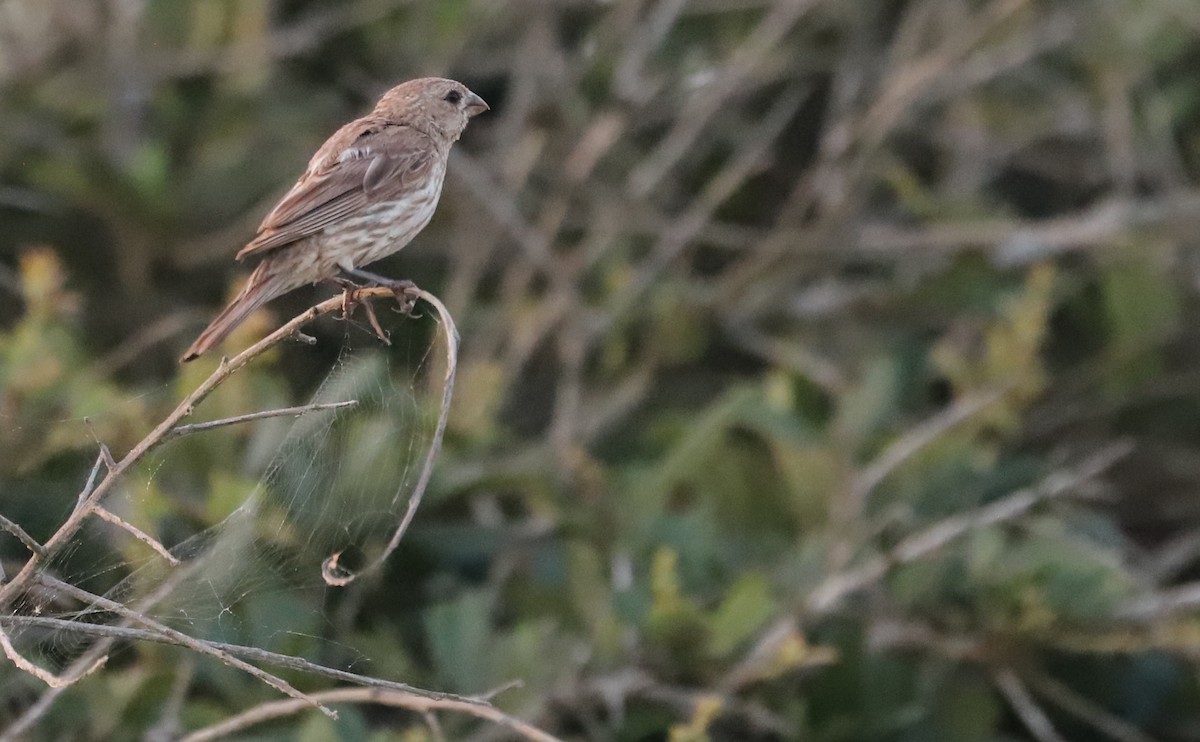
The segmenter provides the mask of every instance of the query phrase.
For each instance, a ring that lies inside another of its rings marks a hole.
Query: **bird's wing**
[[[306,172],[293,187],[264,219],[255,238],[239,251],[236,257],[240,260],[286,246],[354,215],[372,204],[396,200],[423,187],[431,176],[439,154],[432,139],[411,127],[368,120],[349,123],[327,141],[312,159]]]

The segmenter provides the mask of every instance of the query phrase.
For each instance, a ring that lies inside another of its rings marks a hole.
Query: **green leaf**
[[[488,689],[491,677],[488,648],[490,637],[490,616],[493,597],[489,590],[476,590],[462,593],[457,599],[433,606],[425,612],[424,623],[428,643],[438,677],[445,686],[464,693],[481,692]]]
[[[771,592],[771,587],[766,577],[760,574],[747,574],[736,581],[727,591],[724,599],[708,623],[711,639],[710,651],[715,656],[725,656],[751,637],[770,620],[777,607]]]

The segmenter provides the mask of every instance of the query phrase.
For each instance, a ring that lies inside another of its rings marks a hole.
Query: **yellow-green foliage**
[[[386,541],[420,468],[444,372],[432,315],[402,320],[377,303],[391,346],[373,339],[363,315],[311,325],[316,345],[286,342],[229,380],[188,422],[330,399],[361,399],[332,426],[321,415],[256,421],[169,441],[130,470],[105,503],[209,572],[156,609],[174,627],[432,689],[480,695],[521,679],[495,702],[565,740],[645,741],[1182,740],[1195,738],[1200,437],[1200,270],[1194,238],[1200,168],[1200,4],[1189,2],[615,0],[587,3],[205,0],[0,0],[0,512],[44,540],[71,510],[103,442],[120,458],[220,363],[329,290],[300,290],[257,313],[214,353],[180,367],[176,355],[246,276],[232,256],[324,139],[399,79],[437,73],[462,78],[492,104],[458,143],[436,218],[411,246],[372,269],[413,280],[445,299],[463,336],[453,407],[425,503],[387,568],[346,588],[327,588],[295,563],[365,559],[355,534]],[[141,740],[211,725],[279,695],[230,667],[169,647],[133,641],[55,703],[26,739]],[[242,731],[249,739],[412,741],[477,738],[479,719],[341,704],[337,722],[310,711]],[[99,522],[54,560],[51,573],[131,601],[173,574],[141,541]],[[20,719],[45,688],[0,659],[0,730]],[[16,636],[33,660],[57,669],[83,647],[68,635],[38,630]],[[23,614],[112,620],[50,590],[18,601]],[[10,576],[28,552],[0,531],[0,567]],[[307,692],[337,684],[289,668],[284,677]],[[1083,476],[1098,451],[1128,451]]]

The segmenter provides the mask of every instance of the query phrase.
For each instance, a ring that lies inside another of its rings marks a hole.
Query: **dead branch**
[[[198,405],[231,376],[264,352],[298,333],[302,327],[322,315],[341,309],[341,297],[334,297],[311,307],[230,360],[226,359],[155,428],[119,461],[112,464],[103,478],[93,487],[85,488],[75,509],[63,524],[43,546],[42,553],[33,554],[17,575],[0,587],[0,608],[8,605],[31,584],[41,564],[49,561],[72,540],[94,508],[122,476],[151,450],[170,438],[180,421],[191,415]],[[361,290],[359,296],[364,299],[392,297],[391,291],[382,287]]]
[[[98,517],[121,528],[149,547],[161,556],[170,565],[177,566],[181,563],[179,559],[172,555],[167,548],[156,539],[147,534],[143,531],[100,505],[93,505],[93,512]]]
[[[503,726],[527,739],[536,742],[562,742],[559,738],[545,732],[528,723],[490,706],[451,700],[425,698],[401,691],[378,689],[357,689],[339,689],[312,694],[313,698],[323,703],[375,704],[408,709],[421,714],[442,710],[468,714]],[[228,736],[265,721],[289,716],[304,710],[304,704],[297,701],[282,700],[261,704],[222,722],[193,732],[183,737],[179,742],[203,742]]]
[[[321,711],[331,718],[337,719],[336,713],[309,695],[303,693],[281,678],[265,671],[213,646],[167,626],[121,604],[41,573],[38,578],[41,583],[90,604],[140,624],[180,645],[199,653],[213,657],[230,666],[243,671],[275,689]]]
[[[40,667],[28,660],[17,652],[6,633],[0,628],[0,648],[8,658],[19,669],[37,678],[52,688],[59,689],[67,687],[98,668],[104,664],[107,658],[102,657],[87,667],[77,672],[69,671],[60,675],[56,675]]]
[[[0,514],[0,529],[7,531],[21,542],[28,550],[34,554],[44,554],[44,548],[23,529],[16,523],[4,516]]]
[[[1019,677],[1010,669],[1002,669],[993,674],[995,684],[1032,736],[1040,742],[1067,742],[1058,732],[1045,712],[1037,703]]]
[[[310,308],[230,360],[223,358],[219,366],[120,461],[115,461],[104,444],[70,515],[45,544],[38,544],[23,529],[5,518],[0,525],[22,541],[32,553],[17,575],[0,587],[0,608],[8,605],[36,582],[122,617],[124,626],[107,628],[113,631],[99,644],[59,676],[44,670],[20,655],[0,630],[0,647],[16,666],[59,690],[103,664],[109,644],[133,623],[146,627],[142,639],[153,637],[215,658],[249,674],[303,704],[314,706],[335,719],[336,714],[307,694],[302,693],[282,679],[248,663],[219,646],[193,638],[156,621],[144,613],[158,598],[142,608],[133,609],[50,576],[41,568],[71,541],[91,514],[118,526],[140,539],[175,567],[181,563],[158,541],[99,504],[118,479],[155,447],[174,437],[258,419],[354,406],[356,401],[308,405],[247,414],[204,423],[179,425],[209,394],[250,361],[278,343],[300,334],[300,328],[320,315],[342,308],[341,297],[332,298]],[[448,311],[436,296],[420,290],[417,294],[435,307],[447,331],[447,376],[437,430],[416,490],[394,536],[382,556],[367,569],[377,567],[395,549],[416,512],[429,480],[447,420],[457,359],[458,335]],[[436,696],[437,701],[477,706],[482,703],[429,692],[398,684],[388,690],[416,697]],[[390,289],[376,288],[359,291],[363,299],[392,297]],[[44,713],[55,696],[47,696],[36,713],[23,720],[25,728]],[[324,674],[347,679],[362,678],[323,667]],[[5,617],[7,624],[24,618],[13,615]],[[98,481],[102,464],[107,471]]]
[[[494,691],[481,697],[470,697],[452,693],[426,690],[400,682],[376,678],[321,665],[299,657],[281,654],[255,647],[208,640],[196,640],[210,647],[237,657],[260,662],[287,669],[325,677],[366,687],[402,692],[431,699],[486,705]],[[118,625],[94,623],[41,616],[0,616],[0,627],[6,626],[67,632],[93,636],[112,641],[141,641],[178,646],[183,646],[171,637],[149,629],[132,628],[126,623]]]
[[[870,559],[864,564],[827,577],[807,598],[806,612],[818,615],[834,610],[844,598],[867,587],[882,578],[895,566],[913,562],[935,552],[971,531],[1020,517],[1041,502],[1063,496],[1106,470],[1131,451],[1129,443],[1117,443],[1101,450],[1072,470],[1054,472],[1035,487],[1021,490],[975,510],[947,518],[899,542],[888,554]]]
[[[451,315],[437,296],[419,289],[416,294],[434,307],[443,326],[446,340],[446,367],[441,404],[438,419],[432,440],[427,450],[421,471],[414,492],[410,497],[407,508],[389,542],[377,558],[357,573],[348,573],[341,570],[338,564],[339,553],[332,555],[325,560],[322,566],[322,576],[327,584],[338,586],[348,585],[359,577],[382,566],[398,546],[412,521],[420,505],[430,480],[437,455],[440,451],[445,430],[448,423],[454,383],[457,370],[459,343],[458,331]]]
[[[358,400],[348,400],[340,402],[310,404],[257,412],[201,423],[181,425],[173,429],[168,435],[168,439],[205,431],[221,427],[268,418],[291,416],[296,417],[312,411],[352,408],[358,404]]]

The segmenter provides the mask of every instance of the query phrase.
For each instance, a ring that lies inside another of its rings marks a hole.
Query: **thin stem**
[[[16,523],[4,516],[0,514],[0,529],[7,531],[15,537],[34,554],[44,554],[44,547],[34,539],[22,528]]]
[[[337,719],[336,713],[318,701],[296,689],[286,681],[209,644],[160,623],[119,603],[94,594],[63,581],[42,574],[37,577],[42,584],[61,591],[84,602],[92,604],[140,624],[180,645],[199,653],[211,656],[230,666],[243,671],[273,688],[295,699],[320,710],[331,718]]]
[[[96,516],[123,529],[140,541],[144,543],[157,553],[172,566],[177,566],[181,563],[179,559],[172,555],[163,544],[138,528],[100,505],[93,505],[93,511]]]
[[[53,689],[59,689],[67,687],[106,663],[107,657],[101,657],[81,671],[72,672],[70,669],[62,675],[56,675],[38,666],[21,655],[12,644],[8,636],[4,631],[0,629],[0,648],[8,659],[19,669],[37,678]]]
[[[117,480],[154,448],[164,442],[183,419],[192,414],[196,406],[232,375],[264,352],[298,332],[301,327],[321,315],[337,310],[341,305],[341,297],[334,297],[309,308],[261,340],[229,360],[224,359],[208,378],[182,400],[166,418],[119,461],[115,462],[102,480],[89,490],[85,488],[77,507],[47,542],[42,553],[31,555],[17,575],[0,589],[0,608],[11,604],[34,580],[40,564],[51,559],[74,538],[93,508],[115,484]],[[362,289],[360,296],[367,298],[392,297],[391,291],[383,288]]]
[[[415,516],[431,478],[436,458],[441,449],[444,433],[448,422],[459,352],[459,335],[452,316],[437,296],[417,288],[412,293],[434,306],[443,325],[446,342],[446,367],[442,399],[437,423],[431,443],[427,450],[420,475],[405,512],[387,545],[378,557],[365,567],[356,573],[341,572],[337,563],[341,552],[332,555],[325,560],[322,566],[322,576],[326,583],[335,586],[346,586],[359,577],[382,566],[398,546]]]
[[[996,686],[1005,697],[1032,736],[1040,742],[1066,742],[1056,729],[1044,710],[1039,706],[1015,672],[1006,668],[996,672],[993,678]]]
[[[325,403],[319,403],[268,410],[220,419],[212,421],[178,426],[171,430],[166,438],[170,439],[226,426],[268,418],[291,416],[299,416],[311,411],[338,409],[354,407],[358,404],[357,399],[339,402]]]
[[[450,700],[429,699],[404,692],[371,688],[334,689],[312,694],[312,698],[324,703],[370,703],[407,709],[420,713],[443,710],[465,713],[504,726],[525,738],[537,742],[562,742],[559,738],[543,731],[524,721],[509,715],[493,707]],[[259,723],[292,715],[305,709],[304,705],[295,700],[279,700],[258,705],[242,713],[184,736],[179,742],[205,742],[232,735]]]
[[[399,691],[436,700],[444,700],[488,706],[491,698],[498,692],[513,687],[511,683],[477,697],[427,690],[399,682],[375,678],[317,664],[299,657],[280,654],[256,647],[206,640],[197,640],[213,648],[232,655],[284,668],[322,676],[362,686]],[[26,627],[83,634],[111,640],[142,641],[179,646],[183,646],[170,637],[152,630],[39,616],[0,616],[0,626]]]

